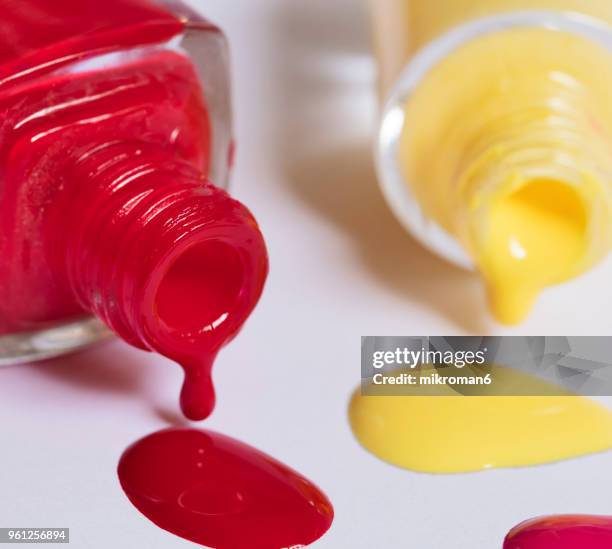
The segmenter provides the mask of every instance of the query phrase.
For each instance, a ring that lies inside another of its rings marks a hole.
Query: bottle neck
[[[492,36],[464,51],[473,56],[479,55],[483,64],[483,93],[461,126],[461,139],[456,158],[456,179],[448,184],[454,198],[453,227],[456,235],[470,253],[486,282],[491,306],[498,319],[506,324],[522,321],[543,288],[570,280],[587,271],[608,254],[612,240],[612,156],[609,145],[612,116],[607,107],[608,95],[596,78],[612,83],[611,53],[584,38],[549,30],[519,29]],[[490,50],[505,53],[504,68],[500,70]],[[543,42],[550,51],[532,53],[539,42]],[[590,71],[598,67],[598,78]],[[585,70],[583,63],[594,64]]]
[[[212,359],[219,349],[236,334],[257,303],[267,274],[267,256],[263,238],[251,213],[227,194],[204,180],[202,175],[190,165],[176,159],[162,147],[140,143],[122,143],[94,149],[82,156],[65,178],[63,187],[48,217],[47,230],[51,262],[62,283],[68,285],[83,309],[96,315],[126,341],[143,349],[156,351],[188,367],[206,352]]]
[[[588,91],[576,82],[551,79],[549,75],[539,75],[532,80],[522,79],[512,90],[513,100],[501,95],[481,105],[478,116],[469,121],[459,156],[456,182],[448,184],[454,189],[456,217],[454,223],[456,234],[466,247],[475,254],[488,236],[500,202],[531,197],[529,205],[533,210],[540,210],[544,218],[557,203],[562,205],[565,215],[581,219],[584,256],[575,265],[574,276],[586,268],[584,264],[597,262],[610,248],[612,231],[610,206],[612,202],[612,157],[607,136],[593,121]]]
[[[611,121],[602,108],[602,97],[591,82],[582,78],[581,70],[574,65],[557,73],[543,70],[551,64],[548,58],[535,60],[533,71],[523,56],[517,73],[509,72],[506,90],[502,83],[492,88],[461,126],[461,137],[456,156],[456,179],[447,183],[454,201],[452,205],[454,233],[467,249],[486,281],[491,306],[498,319],[505,323],[515,323],[522,320],[543,288],[567,281],[587,271],[609,252],[612,232],[612,164],[607,127]],[[505,47],[533,44],[541,36],[538,31],[523,31],[499,37],[499,43]],[[544,31],[541,38],[561,42],[565,37]],[[576,42],[576,48],[589,49],[587,42]]]

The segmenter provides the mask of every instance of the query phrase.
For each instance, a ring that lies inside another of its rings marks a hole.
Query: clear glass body
[[[201,126],[208,125],[208,139],[189,144],[196,168],[200,169],[207,180],[222,188],[227,187],[234,149],[232,127],[231,100],[226,39],[221,31],[179,2],[173,1],[155,2],[157,12],[147,21],[138,20],[122,29],[124,22],[118,19],[115,29],[112,14],[106,15],[106,27],[97,28],[98,10],[80,14],[81,19],[74,21],[75,29],[63,29],[58,25],[57,37],[50,36],[45,44],[48,57],[36,59],[31,52],[24,52],[24,59],[0,64],[3,79],[0,85],[0,97],[16,93],[17,85],[6,84],[10,80],[27,79],[27,85],[40,90],[45,88],[56,77],[69,74],[78,82],[81,74],[85,79],[94,78],[110,70],[165,52],[170,52],[182,57],[192,65],[204,97],[207,119]],[[72,310],[49,320],[42,315],[17,327],[12,327],[8,322],[0,332],[0,366],[48,358],[74,351],[110,336],[112,332],[97,318]],[[44,110],[21,121],[25,124],[35,117],[55,116],[53,100],[53,92],[49,90],[49,106]],[[8,36],[12,32],[26,33],[28,28],[18,23],[6,23],[0,32]],[[154,4],[145,0],[122,0],[128,8],[133,4],[139,8]],[[89,43],[84,43],[78,35],[81,30],[88,33]],[[62,0],[62,9],[70,9],[70,0]],[[0,284],[10,285],[11,281],[6,274]],[[0,220],[7,224],[13,223],[6,214]],[[154,38],[158,26],[161,40],[157,43]],[[194,119],[189,123],[196,127],[200,125],[200,121]],[[7,10],[16,10],[15,3],[9,3]],[[86,103],[89,99],[86,94],[79,101]],[[0,310],[0,328],[4,322]],[[41,13],[41,20],[49,14]]]
[[[422,181],[409,181],[400,165],[401,143],[405,127],[411,123],[406,114],[406,106],[430,73],[452,54],[486,36],[515,29],[552,29],[572,33],[612,50],[612,4],[596,0],[462,0],[450,3],[442,0],[375,0],[370,3],[374,30],[374,41],[378,58],[380,94],[384,105],[377,136],[375,152],[380,183],[388,203],[404,227],[426,247],[450,261],[467,269],[475,268],[474,261],[456,232],[450,231],[433,217],[418,197],[415,188],[427,184]],[[562,175],[562,179],[571,179],[573,175],[567,170]],[[534,172],[534,176],[546,176],[550,174]],[[491,184],[491,180],[483,181],[482,185]],[[532,167],[520,165],[527,171]]]

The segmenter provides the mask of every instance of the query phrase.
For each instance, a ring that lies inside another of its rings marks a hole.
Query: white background
[[[330,532],[316,547],[326,548],[498,549],[508,528],[533,515],[574,512],[612,514],[610,498],[611,455],[601,455],[549,466],[454,476],[419,475],[388,466],[363,451],[353,439],[346,419],[349,395],[359,382],[360,335],[451,335],[456,334],[605,335],[612,324],[611,263],[566,287],[547,292],[528,321],[515,330],[504,330],[489,321],[478,279],[452,268],[418,247],[390,215],[376,186],[370,151],[375,110],[375,68],[369,53],[367,21],[359,0],[195,0],[229,35],[232,46],[239,152],[233,192],[254,210],[268,239],[273,269],[263,301],[241,336],[221,356],[214,370],[220,403],[213,417],[203,425],[255,445],[309,476],[325,490],[335,505],[336,519]],[[0,370],[0,526],[71,527],[72,548],[178,548],[192,545],[153,526],[134,509],[121,492],[115,473],[118,457],[129,444],[154,430],[183,423],[176,404],[181,378],[178,366],[115,342],[88,353],[43,364]]]

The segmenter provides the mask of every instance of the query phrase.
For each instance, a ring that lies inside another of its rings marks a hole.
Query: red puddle
[[[121,485],[127,496],[137,509],[158,526],[176,535],[202,545],[217,549],[282,549],[309,545],[325,534],[332,524],[334,513],[331,503],[315,485],[295,471],[267,455],[243,443],[210,431],[183,429],[171,429],[158,432],[141,439],[125,451],[119,463],[118,472]]]

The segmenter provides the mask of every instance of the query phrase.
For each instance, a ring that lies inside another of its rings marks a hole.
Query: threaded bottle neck
[[[612,163],[608,139],[592,118],[594,114],[585,109],[589,106],[589,92],[581,84],[558,75],[548,74],[524,79],[513,89],[514,101],[509,101],[506,95],[495,96],[481,107],[480,116],[468,122],[473,126],[466,131],[467,138],[459,156],[456,188],[457,234],[469,248],[479,244],[475,241],[487,234],[487,225],[490,221],[489,209],[496,200],[513,195],[542,182],[550,182],[548,201],[555,202],[558,193],[572,194],[585,213],[585,228],[586,254],[601,254],[609,249],[611,233],[610,218]]]
[[[139,143],[121,143],[92,150],[81,158],[65,179],[66,183],[48,217],[47,236],[50,242],[51,260],[59,277],[68,284],[81,306],[96,315],[125,340],[140,348],[159,352],[183,365],[187,375],[197,378],[202,391],[211,391],[209,372],[201,372],[200,363],[205,354],[211,363],[219,349],[237,333],[259,299],[267,273],[267,258],[264,241],[250,212],[226,193],[203,180],[203,176],[190,165],[174,158],[161,147]],[[202,418],[211,410],[203,409],[185,413],[190,417]]]
[[[590,89],[568,75],[523,71],[522,78],[512,81],[512,91],[493,94],[482,103],[478,114],[464,126],[466,139],[458,157],[459,170],[455,188],[455,220],[456,234],[466,247],[486,280],[490,303],[497,318],[507,324],[521,321],[543,288],[566,281],[585,272],[608,253],[611,243],[612,159],[606,134],[595,121],[600,117],[589,97]]]

